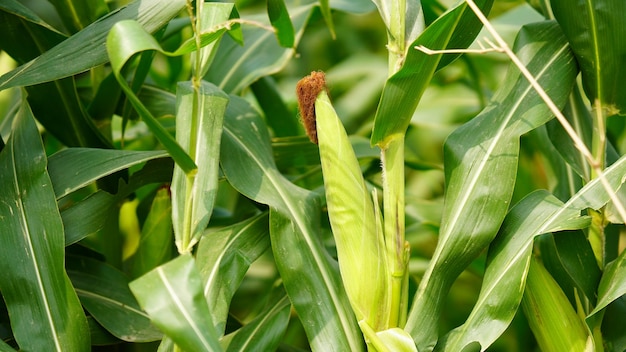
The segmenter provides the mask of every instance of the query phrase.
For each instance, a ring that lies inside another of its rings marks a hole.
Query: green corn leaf
[[[406,328],[418,343],[419,351],[433,348],[437,337],[437,322],[443,302],[449,288],[456,278],[465,268],[494,238],[506,213],[514,187],[518,159],[520,135],[549,121],[553,116],[525,78],[512,66],[503,85],[483,112],[449,136],[444,147],[447,191],[439,240],[433,259],[416,295]],[[543,22],[525,27],[521,30],[514,49],[558,106],[562,106],[565,102],[573,84],[576,72],[574,59],[562,34],[555,22]]]
[[[409,50],[414,50],[409,45],[423,32],[425,25],[421,4],[419,0],[405,0],[406,9],[398,9],[402,14],[393,14],[394,5],[392,0],[373,0],[387,29],[390,36],[394,35],[393,27],[392,23],[399,23],[400,21],[397,17],[404,15],[405,27],[401,38],[393,38],[393,42],[400,40],[405,48]],[[394,1],[397,3],[402,3],[398,1]]]
[[[66,263],[69,276],[83,305],[95,320],[112,334],[122,340],[132,342],[145,342],[158,340],[162,338],[162,333],[151,324],[148,315],[142,311],[128,287],[128,279],[122,272],[102,262],[86,257],[68,256]]]
[[[336,35],[334,25],[332,18],[331,7],[329,1],[330,0],[319,0],[319,4],[320,10],[328,28],[333,39],[335,39]]]
[[[478,300],[465,324],[451,331],[437,346],[438,351],[457,351],[477,341],[483,350],[493,343],[504,331],[513,318],[521,301],[531,255],[534,237],[547,233],[566,230],[580,229],[589,225],[589,218],[580,216],[581,211],[588,208],[599,209],[608,202],[609,197],[599,179],[594,179],[564,204],[546,191],[533,192],[513,207],[507,215],[497,236],[490,246],[488,255],[486,271]],[[626,156],[604,171],[606,179],[612,189],[616,189],[625,181],[623,176],[626,171]]]
[[[274,257],[288,294],[296,311],[301,318],[313,351],[327,351],[329,347],[339,351],[347,350],[358,351],[363,350],[363,341],[341,282],[336,264],[328,254],[320,241],[319,224],[320,205],[316,195],[306,190],[297,187],[287,180],[277,169],[272,156],[270,141],[265,125],[254,109],[242,99],[232,96],[227,110],[222,143],[222,155],[230,156],[221,160],[222,168],[227,179],[238,191],[256,201],[270,206],[270,232]]]
[[[91,119],[82,108],[73,78],[66,78],[55,81],[27,87],[28,100],[35,117],[46,129],[67,146],[79,146],[105,148],[109,148],[110,144],[95,126]],[[31,60],[46,52],[66,38],[54,30],[23,5],[8,1],[0,5],[0,32],[5,33],[0,47],[15,59],[18,63],[22,64]]]
[[[595,104],[597,99],[599,104],[595,106],[608,110],[612,115],[619,112],[623,114],[626,107],[626,92],[620,84],[626,79],[626,70],[623,59],[626,54],[626,25],[623,20],[626,12],[626,1],[604,0],[587,1],[581,0],[557,0],[550,2],[554,15],[565,34],[580,65],[583,86],[590,101]]]
[[[73,0],[50,0],[51,4],[55,6],[59,15],[65,26],[71,33],[77,32],[86,27],[100,17],[108,13],[108,7],[104,0],[93,0],[89,1]]]
[[[113,12],[93,23],[87,27],[31,61],[7,73],[0,77],[0,90],[18,86],[27,86],[51,81],[71,76],[88,70],[93,67],[106,63],[108,59],[105,43],[107,35],[112,27],[119,21],[133,19],[137,20],[148,32],[152,33],[167,24],[186,4],[185,0],[138,0],[121,9]]]
[[[182,82],[178,84],[177,95],[177,110],[176,137],[179,144],[183,146],[184,151],[189,153],[198,169],[193,176],[186,174],[185,170],[177,165],[174,169],[172,184],[172,215],[177,247],[180,252],[189,251],[199,239],[208,224],[213,208],[217,191],[218,172],[220,153],[220,145],[224,115],[229,97],[215,86],[207,82],[202,82],[198,94],[189,82]]]
[[[205,281],[203,291],[209,306],[215,328],[220,337],[224,334],[231,300],[244,277],[250,265],[270,247],[269,234],[269,218],[267,212],[228,227],[216,231],[207,230],[198,245],[196,257],[200,272]]]
[[[549,236],[543,236],[537,239],[542,261],[544,265],[559,284],[568,298],[571,304],[575,306],[577,298],[583,304],[584,312],[588,313],[596,303],[598,286],[602,273],[599,268],[589,241],[583,231],[569,231]]]
[[[543,266],[537,259],[531,257],[522,307],[538,344],[542,351],[550,352],[563,351],[594,351],[593,344],[582,321],[577,315],[575,311],[558,285]]]
[[[322,91],[315,102],[315,108],[320,155],[329,217],[335,240],[343,283],[358,321],[364,320],[376,331],[386,329],[389,316],[389,270],[387,266],[386,251],[382,234],[376,222],[379,214],[375,213],[370,194],[365,185],[360,167],[346,133],[330,102],[326,91]]]
[[[216,84],[227,93],[237,93],[262,77],[279,71],[289,60],[293,56],[295,49],[304,31],[305,26],[311,14],[312,8],[311,4],[292,9],[290,15],[295,33],[294,44],[288,48],[282,47],[277,41],[273,33],[263,28],[245,26],[241,29],[246,42],[243,47],[231,38],[224,38],[217,52],[215,59],[204,79]],[[248,19],[263,23],[267,22],[266,16],[255,16]],[[249,59],[254,56],[254,60]]]
[[[374,128],[371,138],[372,145],[378,145],[384,147],[394,135],[405,133],[411,118],[424,91],[428,85],[440,62],[442,55],[428,55],[415,49],[414,46],[422,45],[430,49],[444,49],[450,47],[456,48],[469,46],[477,34],[481,26],[472,12],[467,6],[465,2],[461,2],[451,9],[424,30],[418,38],[409,45],[408,51],[402,68],[387,80],[377,109]],[[488,12],[494,0],[475,1],[484,12]],[[455,33],[462,33],[463,35],[454,37]]]
[[[190,351],[222,351],[212,322],[209,308],[203,294],[202,279],[196,266],[195,261],[191,255],[182,255],[177,258],[157,268],[129,284],[131,290],[137,299],[141,307],[148,313],[153,323],[181,348]]]
[[[267,0],[267,11],[271,23],[276,32],[276,36],[280,45],[286,48],[290,48],[294,46],[295,38],[294,28],[289,15],[287,8],[283,0]]]
[[[140,151],[108,150],[85,148],[70,148],[59,151],[50,157],[48,168],[57,200],[104,177],[128,168],[150,160],[168,158],[167,152],[161,151]]]
[[[14,123],[11,136],[0,154],[0,187],[3,191],[0,210],[2,246],[0,246],[0,270],[3,274],[0,284],[0,289],[9,314],[15,339],[21,350],[42,351],[86,351],[91,348],[87,321],[75,291],[70,282],[64,267],[64,248],[63,227],[56,203],[51,181],[46,169],[47,160],[35,121],[27,104],[23,101]]]
[[[116,218],[119,209],[117,206],[121,201],[120,197],[112,195],[104,191],[98,191],[72,206],[61,211],[61,215],[65,231],[65,247],[77,242],[95,233],[104,228],[106,223]]]
[[[234,8],[234,3],[202,3],[202,9],[199,32],[202,33],[214,31],[215,28],[229,20]],[[201,71],[196,75],[200,77],[205,75],[214,59],[221,37],[205,46],[200,50],[201,55],[199,67]],[[195,62],[191,64],[195,69]],[[194,61],[196,56],[192,55]]]
[[[172,259],[172,246],[168,245],[173,242],[173,235],[171,206],[171,196],[169,188],[162,188],[157,191],[141,230],[141,237],[137,248],[134,254],[130,259],[130,264],[132,277],[138,277],[162,264]]]
[[[226,351],[230,352],[247,351],[275,351],[279,345],[289,322],[290,304],[289,299],[283,287],[281,286],[272,291],[269,301],[264,310],[260,312],[256,318],[232,334],[235,336],[228,336],[231,340]]]
[[[599,312],[604,309],[612,302],[626,294],[626,251],[623,251],[618,258],[611,262],[605,267],[598,289],[598,303],[594,309],[587,318],[588,320]]]

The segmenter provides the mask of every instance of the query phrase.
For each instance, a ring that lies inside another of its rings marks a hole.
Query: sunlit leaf
[[[316,195],[306,190],[297,187],[290,182],[277,170],[273,159],[266,127],[254,109],[244,100],[232,96],[227,110],[222,143],[222,155],[230,156],[221,160],[222,168],[228,180],[238,191],[259,202],[270,205],[270,223],[272,248],[277,265],[289,297],[300,317],[313,350],[324,351],[331,345],[338,350],[358,351],[363,349],[363,343],[353,314],[341,283],[336,263],[328,254],[320,241],[319,226],[320,205]]]
[[[221,349],[212,323],[208,305],[203,295],[202,286],[202,279],[198,270],[195,265],[195,261],[191,255],[183,255],[157,268],[136,280],[130,283],[130,288],[141,306],[149,315],[153,323],[180,347],[185,350],[192,351],[220,351]]]
[[[387,144],[389,139],[398,134],[404,134],[420,99],[442,59],[442,55],[428,55],[414,48],[416,46],[421,45],[434,50],[447,48],[453,40],[461,42],[455,44],[454,48],[469,46],[481,27],[475,16],[467,6],[465,2],[460,2],[457,6],[451,9],[426,28],[416,40],[409,45],[408,52],[401,69],[387,80],[377,109],[374,128],[371,138],[371,144],[383,147]],[[484,12],[488,12],[494,0],[476,1]],[[458,29],[463,33],[463,37],[454,37],[453,35]]]
[[[526,79],[512,65],[506,80],[485,110],[468,123],[457,129],[446,141],[445,147],[446,198],[438,244],[429,268],[422,281],[409,316],[406,328],[418,343],[418,350],[433,348],[437,337],[437,321],[448,290],[456,278],[474,258],[479,255],[494,238],[506,213],[514,188],[518,159],[520,136],[550,120],[552,115]],[[557,105],[562,106],[565,102],[573,84],[576,72],[573,56],[558,27],[555,22],[542,22],[522,28],[515,46],[515,50]]]
[[[0,90],[17,86],[26,86],[50,81],[70,76],[87,70],[108,61],[105,43],[107,35],[114,24],[122,20],[135,19],[149,32],[153,32],[162,27],[177,14],[186,4],[185,0],[137,0],[129,5],[102,18],[43,54],[31,61],[7,73],[0,77]]]

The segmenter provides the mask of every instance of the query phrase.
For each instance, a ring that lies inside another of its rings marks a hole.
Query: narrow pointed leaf
[[[600,311],[608,306],[612,302],[626,294],[626,251],[622,251],[619,257],[607,265],[603,273],[598,289],[598,303],[594,310],[590,313],[588,318],[596,314]]]
[[[0,289],[8,311],[15,338],[21,350],[42,351],[89,350],[90,344],[88,325],[82,307],[65,271],[64,264],[64,242],[63,227],[49,176],[46,170],[47,160],[35,121],[27,104],[23,102],[10,137],[0,155],[0,187],[3,191],[0,209],[2,246],[0,246],[0,270],[3,274],[0,284]]]
[[[73,78],[66,78],[55,81],[27,87],[29,103],[37,120],[67,146],[86,146],[102,148],[110,148],[110,143],[99,131],[81,106]],[[0,5],[0,32],[5,33],[0,47],[15,59],[18,63],[22,64],[39,56],[65,39],[66,38],[51,28],[28,9],[19,4],[9,1]]]
[[[142,307],[149,315],[155,325],[177,344],[180,348],[190,351],[217,351],[221,350],[210,316],[209,308],[202,292],[202,279],[191,255],[183,255],[157,268],[136,280],[130,283],[130,288]]]
[[[122,20],[135,19],[149,32],[154,32],[169,22],[186,4],[185,0],[137,0],[127,6],[100,19],[43,54],[29,62],[7,73],[0,77],[0,90],[17,86],[27,86],[59,79],[77,74],[104,63],[108,61],[105,44],[107,35],[114,24]]]
[[[207,226],[213,209],[217,188],[221,136],[224,116],[229,97],[215,86],[207,82],[202,82],[198,94],[189,82],[182,82],[178,84],[177,95],[177,109],[176,140],[191,157],[198,169],[194,177],[187,175],[184,169],[178,166],[175,167],[172,183],[172,220],[174,225],[176,244],[180,252],[189,251],[198,240]],[[191,204],[187,203],[191,198]]]
[[[512,66],[505,82],[484,111],[448,137],[444,148],[447,191],[439,240],[433,259],[418,290],[406,327],[418,344],[419,351],[432,348],[437,338],[437,320],[447,292],[456,278],[475,257],[479,255],[494,238],[506,213],[514,188],[518,159],[520,136],[550,120],[552,115],[525,78]],[[567,43],[555,22],[544,22],[522,28],[514,49],[558,106],[564,104],[574,82],[576,67]],[[556,74],[560,80],[550,79]]]
[[[390,138],[397,134],[404,134],[410,122],[412,116],[422,95],[439,65],[442,55],[428,55],[415,49],[414,46],[422,45],[432,50],[449,48],[448,46],[456,48],[469,46],[482,26],[465,2],[460,2],[457,6],[451,9],[424,30],[418,38],[409,45],[408,51],[402,68],[387,80],[377,109],[374,128],[371,139],[372,145],[385,146]],[[488,13],[494,0],[484,0],[475,2],[484,12]],[[458,30],[464,35],[453,37],[452,35]],[[461,42],[452,42],[453,38]]]
[[[270,247],[269,234],[269,215],[265,213],[239,223],[216,231],[206,231],[198,246],[196,257],[200,272],[205,281],[204,286],[204,294],[209,305],[215,329],[220,337],[224,334],[230,303],[236,291],[252,263]]]
[[[271,23],[276,32],[276,36],[281,46],[287,48],[293,47],[295,42],[295,37],[294,28],[292,23],[286,6],[284,0],[267,0],[267,11]]]
[[[154,341],[162,338],[162,333],[152,325],[147,314],[141,310],[135,298],[128,287],[128,278],[120,271],[102,262],[86,257],[68,256],[67,261],[68,274],[83,305],[95,320],[112,334],[122,340],[132,342],[143,342]]]
[[[244,100],[231,96],[231,101],[228,107],[222,143],[222,155],[230,156],[221,160],[222,168],[228,180],[238,191],[259,202],[270,205],[270,223],[272,247],[277,265],[290,299],[300,316],[313,351],[326,351],[330,348],[339,351],[348,350],[361,351],[364,345],[340,279],[336,263],[328,254],[320,241],[319,224],[320,205],[316,195],[308,191],[295,186],[279,173],[273,160],[269,137],[265,125],[253,108]]]

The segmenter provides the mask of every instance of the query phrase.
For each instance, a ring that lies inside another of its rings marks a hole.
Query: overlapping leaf
[[[203,295],[202,279],[192,256],[187,254],[178,257],[130,283],[130,288],[142,307],[149,315],[155,325],[177,344],[180,348],[190,351],[217,351],[221,350],[215,330],[212,323],[208,305]]]
[[[162,333],[152,325],[147,314],[141,310],[136,300],[128,287],[128,280],[123,273],[104,263],[87,257],[69,256],[67,262],[68,274],[74,285],[81,302],[90,314],[104,327],[117,338],[131,342],[141,342],[154,341],[162,338]]]
[[[479,299],[465,324],[449,333],[437,346],[437,350],[455,351],[460,350],[474,342],[478,342],[483,350],[496,340],[512,320],[521,301],[531,256],[533,240],[537,236],[551,232],[584,228],[589,225],[589,218],[581,216],[581,211],[588,208],[599,209],[608,202],[609,196],[599,179],[594,179],[564,204],[546,191],[538,191],[530,194],[511,209],[503,223],[498,235],[489,248],[487,267]],[[604,176],[612,189],[616,191],[625,180],[623,175],[626,171],[626,156],[605,171]],[[564,304],[570,304],[567,299]]]
[[[626,67],[623,63],[623,59],[626,54],[626,24],[623,19],[626,12],[626,1],[598,0],[593,1],[581,0],[574,1],[568,0],[557,0],[550,2],[555,17],[562,28],[571,45],[580,66],[582,77],[582,82],[589,99],[596,107],[605,109],[610,113],[624,112],[626,105],[626,92],[620,84],[626,79]]]
[[[414,46],[422,45],[430,49],[444,49],[453,43],[455,48],[469,46],[482,26],[464,2],[460,2],[457,6],[451,9],[426,28],[416,40],[411,43],[404,63],[401,69],[387,80],[380,100],[375,119],[375,124],[371,139],[373,145],[385,146],[393,135],[405,133],[411,118],[423,93],[440,63],[441,55],[428,55],[415,49]],[[494,0],[476,1],[484,12],[488,12]],[[455,33],[462,33],[462,35],[454,37]]]
[[[270,247],[269,234],[269,214],[265,213],[231,226],[215,231],[206,231],[198,246],[196,258],[200,272],[205,281],[204,286],[204,294],[209,305],[215,329],[220,337],[224,334],[231,300],[250,266],[258,257]]]
[[[274,163],[266,127],[258,115],[244,100],[231,96],[231,102],[228,107],[222,143],[222,155],[230,156],[221,160],[222,168],[228,180],[237,190],[256,201],[270,205],[270,229],[273,253],[280,273],[290,298],[301,318],[306,332],[313,350],[326,351],[330,348],[339,351],[347,350],[356,351],[362,350],[363,344],[357,325],[341,283],[336,263],[325,250],[319,238],[320,205],[316,195],[310,192],[295,186],[279,173]]]
[[[46,170],[47,160],[35,121],[27,104],[23,102],[10,138],[0,154],[0,187],[3,191],[0,203],[0,219],[2,219],[0,255],[0,270],[3,274],[0,283],[0,290],[8,310],[15,339],[22,350],[52,350],[57,351],[68,350],[85,351],[90,349],[89,331],[85,316],[75,291],[70,282],[64,267],[64,240],[63,227],[49,176]]]
[[[154,32],[169,22],[185,5],[185,0],[137,0],[129,5],[102,18],[31,61],[7,73],[0,77],[0,90],[17,86],[27,86],[51,81],[70,76],[87,70],[108,61],[105,43],[107,35],[114,24],[122,20],[135,19],[149,32]]]
[[[515,67],[511,67],[506,80],[487,108],[478,116],[454,132],[447,140],[445,146],[445,164],[447,191],[439,240],[433,259],[416,295],[406,327],[417,341],[419,351],[433,348],[437,337],[437,319],[447,291],[456,278],[465,268],[494,238],[506,213],[514,187],[519,149],[519,136],[551,119],[552,115],[526,79],[520,75]],[[555,22],[544,22],[524,27],[521,31],[515,46],[515,50],[557,105],[563,106],[573,84],[576,71],[574,59],[562,34]]]

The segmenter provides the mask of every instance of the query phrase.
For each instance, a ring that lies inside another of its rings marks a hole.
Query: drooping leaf
[[[107,15],[33,60],[7,73],[0,77],[0,90],[18,86],[27,86],[51,81],[77,74],[104,63],[108,62],[105,43],[107,35],[114,24],[122,20],[135,19],[149,32],[153,32],[162,27],[175,16],[179,13],[186,4],[185,0],[138,0],[125,7]]]
[[[325,351],[329,349],[359,351],[363,349],[363,342],[340,279],[336,262],[328,255],[320,240],[319,227],[320,204],[315,194],[295,186],[279,173],[273,159],[266,127],[254,109],[242,99],[232,96],[227,110],[222,143],[222,155],[230,156],[221,160],[222,168],[227,179],[239,192],[259,202],[270,205],[270,232],[274,257],[289,297],[300,316],[313,350]]]
[[[73,78],[65,78],[59,80],[27,87],[29,104],[37,120],[67,146],[77,146],[106,148],[110,147],[110,143],[95,126],[91,119],[82,108],[78,96]],[[18,63],[23,64],[39,56],[65,39],[62,35],[55,31],[27,8],[8,0],[7,3],[0,4],[0,31],[5,33],[0,47],[15,59]]]
[[[242,351],[275,351],[280,343],[288,324],[289,320],[290,303],[283,287],[275,288],[271,295],[269,301],[264,310],[260,312],[256,318],[238,330],[234,332],[234,336],[228,336],[231,340],[226,351],[233,352]]]
[[[443,302],[449,288],[456,278],[465,268],[494,238],[506,213],[514,187],[518,158],[520,136],[550,120],[552,115],[526,79],[512,65],[506,80],[483,112],[449,136],[444,147],[447,191],[438,245],[430,265],[418,289],[406,328],[413,335],[420,351],[433,348],[437,337],[437,322]],[[559,107],[565,103],[577,73],[574,59],[562,34],[555,22],[543,22],[523,27],[514,48],[518,55]]]
[[[0,155],[0,187],[3,191],[0,213],[2,221],[0,255],[0,270],[3,274],[0,283],[0,289],[10,317],[14,336],[21,350],[51,350],[58,351],[69,350],[84,351],[90,348],[89,330],[85,316],[77,296],[64,268],[64,242],[63,227],[49,176],[46,168],[47,160],[35,121],[27,104],[23,101],[10,138]]]
[[[159,267],[130,283],[130,288],[142,308],[148,313],[153,323],[181,348],[190,351],[221,351],[216,332],[213,326],[208,306],[203,294],[202,279],[192,256],[187,253]]]
[[[112,334],[122,340],[132,342],[143,342],[154,341],[162,338],[162,333],[151,324],[148,315],[142,311],[128,287],[128,278],[121,272],[105,263],[86,257],[68,256],[66,263],[69,276],[83,305],[95,320]]]

